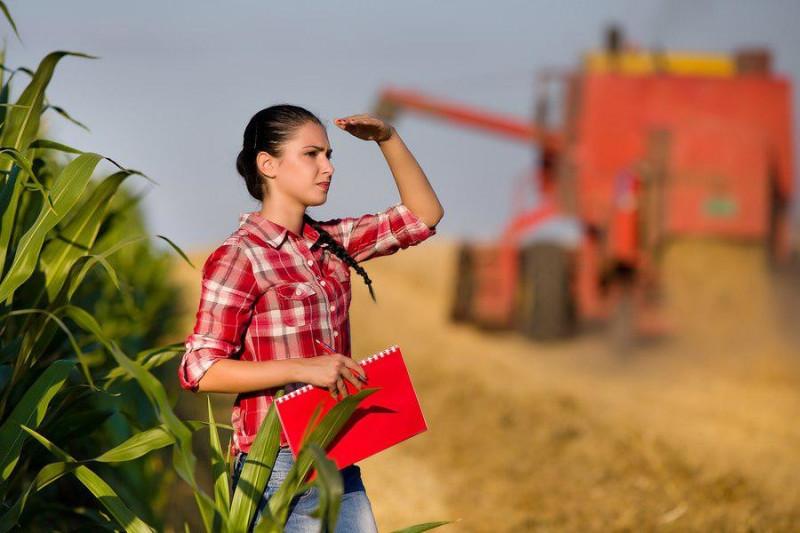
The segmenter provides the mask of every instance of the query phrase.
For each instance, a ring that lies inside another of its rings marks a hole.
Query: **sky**
[[[143,193],[148,232],[167,236],[185,250],[218,246],[238,225],[239,214],[260,209],[234,168],[246,123],[259,109],[280,103],[298,104],[317,114],[326,125],[336,170],[326,204],[308,209],[311,216],[322,219],[378,212],[401,200],[380,149],[333,126],[334,118],[371,111],[382,87],[413,89],[436,97],[528,120],[532,113],[535,72],[546,67],[574,68],[582,52],[601,45],[606,24],[620,23],[629,39],[641,46],[659,46],[670,49],[728,52],[743,46],[766,46],[772,49],[774,69],[794,80],[794,124],[799,123],[800,37],[795,26],[800,17],[800,2],[731,0],[539,1],[266,2],[249,1],[205,2],[140,0],[136,2],[7,0],[22,37],[21,44],[5,23],[8,67],[34,67],[50,51],[65,50],[97,55],[99,59],[67,57],[60,62],[47,92],[49,100],[89,127],[89,133],[49,111],[44,114],[50,138],[110,157],[126,167],[138,169],[158,183],[156,187],[140,177],[128,178],[130,190]],[[407,113],[393,123],[427,175],[446,211],[437,232],[452,238],[489,239],[499,234],[511,216],[514,186],[536,160],[532,146]],[[795,125],[795,154],[800,150]],[[113,168],[107,163],[100,169],[109,174]]]

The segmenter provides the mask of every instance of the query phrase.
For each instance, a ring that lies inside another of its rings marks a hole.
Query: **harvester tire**
[[[520,250],[520,272],[514,323],[518,332],[534,340],[552,340],[565,338],[575,333],[576,323],[576,309],[571,289],[572,277],[572,256],[563,246],[552,243],[534,243]]]
[[[450,316],[452,322],[468,322],[471,318],[471,313],[472,297],[475,282],[474,277],[473,260],[470,246],[463,242],[459,247],[457,252],[455,274],[455,279]]]

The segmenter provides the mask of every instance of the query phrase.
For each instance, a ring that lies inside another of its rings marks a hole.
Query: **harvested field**
[[[374,282],[378,303],[373,305],[365,287],[354,274],[351,314],[354,358],[360,358],[397,342],[403,349],[431,430],[360,464],[381,531],[430,520],[460,519],[441,531],[581,531],[663,530],[684,531],[792,531],[800,524],[800,410],[800,348],[792,318],[797,316],[800,278],[786,275],[778,279],[767,272],[760,250],[749,245],[699,241],[676,242],[666,253],[663,266],[669,315],[677,329],[672,338],[640,346],[624,357],[614,352],[607,333],[599,328],[562,343],[533,343],[512,332],[490,333],[446,321],[455,261],[455,245],[438,236],[430,242],[364,264]],[[174,273],[187,283],[187,334],[191,327],[199,289],[199,272],[179,266]],[[217,394],[218,415],[225,421],[233,397]],[[181,398],[183,409],[203,412],[205,399]],[[199,268],[207,252],[192,255]]]

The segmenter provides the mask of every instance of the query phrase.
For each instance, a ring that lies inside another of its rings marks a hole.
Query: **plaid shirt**
[[[319,233],[307,222],[300,236],[265,218],[258,211],[240,214],[239,227],[207,259],[203,267],[201,295],[193,333],[186,338],[186,349],[178,369],[180,383],[183,389],[196,391],[201,377],[218,359],[229,358],[256,361],[276,360],[324,355],[314,339],[319,339],[343,355],[351,356],[350,328],[348,311],[351,299],[350,267],[318,241]],[[419,243],[436,233],[400,202],[379,213],[325,221],[319,223],[358,262],[390,254]],[[281,387],[238,394],[232,410],[233,437],[229,453],[248,452],[275,394]],[[286,445],[285,435],[281,434],[281,444]]]

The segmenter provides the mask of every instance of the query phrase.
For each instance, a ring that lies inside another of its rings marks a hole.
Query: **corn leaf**
[[[174,243],[168,238],[162,235],[158,235],[156,236],[166,241],[172,248],[176,250],[183,259],[193,268],[195,267],[188,257],[183,251],[183,250]]]
[[[0,150],[0,154],[10,160],[22,169],[33,183],[32,185],[28,185],[26,180],[23,180],[22,184],[25,188],[39,192],[50,209],[55,211],[52,198],[48,191],[39,180],[33,171],[31,163],[25,155],[12,148],[2,147]]]
[[[39,130],[40,117],[42,110],[45,90],[51,79],[58,61],[67,55],[89,58],[93,57],[85,54],[63,51],[49,53],[42,61],[14,107],[9,108],[0,137],[0,146],[13,148],[19,152],[24,152]],[[2,192],[7,196],[0,211],[2,218],[0,222],[0,278],[4,273],[6,255],[9,248],[17,207],[22,190],[22,181],[14,180],[11,188]],[[9,171],[13,162],[3,162],[0,166],[0,171]]]
[[[80,363],[88,384],[92,390],[98,390],[92,379],[85,356],[80,348],[71,331],[61,319],[56,314],[45,309],[32,309],[19,309],[0,316],[8,316],[39,313],[48,315],[48,320],[52,319],[65,333]],[[15,365],[11,380],[12,387],[14,385],[17,374],[23,371],[29,365],[27,351],[20,349],[20,354],[14,362]],[[40,322],[40,327],[44,327],[47,322],[47,320]]]
[[[327,457],[323,449],[314,443],[303,449],[311,456],[317,475],[315,482],[318,488],[319,496],[319,507],[315,510],[315,514],[325,525],[328,531],[335,531],[336,524],[343,494],[343,482],[342,477],[335,463]]]
[[[52,109],[64,118],[69,121],[85,130],[85,131],[90,132],[89,128],[82,123],[78,121],[70,115],[67,111],[60,107],[50,104],[45,106],[44,110],[48,109]]]
[[[0,145],[13,147],[19,150],[24,150],[38,131],[40,118],[43,108],[45,91],[51,80],[56,66],[60,59],[66,56],[72,56],[95,59],[96,57],[81,53],[64,51],[57,51],[50,53],[41,61],[28,86],[24,89],[17,102],[17,106],[27,106],[18,111],[15,107],[9,112],[5,127],[0,140]]]
[[[80,465],[72,471],[75,476],[98,500],[127,532],[134,533],[153,533],[153,529],[133,513],[116,493],[101,477],[84,465]],[[76,460],[47,439],[42,435],[31,429],[23,426],[23,428],[50,452],[68,462],[74,462]]]
[[[36,221],[21,238],[8,274],[0,283],[0,303],[10,298],[16,289],[30,277],[34,270],[46,235],[65,215],[75,204],[83,192],[96,166],[102,158],[100,154],[86,153],[79,156],[65,167],[54,183],[51,193],[56,211],[55,213],[49,209],[42,208]]]
[[[161,365],[172,360],[177,356],[185,352],[185,347],[183,343],[174,343],[161,347],[142,351],[138,353],[135,359],[140,364],[147,370]],[[125,370],[120,367],[115,367],[108,372],[100,381],[105,381],[103,389],[108,390],[113,383],[117,380],[124,382],[133,379]]]
[[[440,521],[436,522],[432,522],[420,524],[408,527],[401,530],[396,530],[391,533],[419,533],[433,529],[434,529],[443,525],[451,523],[451,521]]]
[[[72,264],[77,258],[87,254],[94,243],[111,199],[123,181],[131,175],[131,171],[120,171],[109,176],[97,185],[84,203],[77,209],[77,213],[62,230],[58,238],[52,240],[45,246],[40,258],[46,282],[46,289],[50,302],[54,299],[66,279]]]
[[[77,149],[61,143],[46,139],[37,139],[30,143],[29,148],[46,149],[50,149],[66,153],[79,154],[85,153],[82,151]]]
[[[218,508],[224,509],[226,515],[216,518],[222,520],[223,524],[228,522],[228,514],[230,507],[230,491],[228,483],[228,475],[216,425],[211,404],[210,396],[207,396],[208,417],[209,425],[209,435],[212,473],[212,477],[214,485],[214,497]],[[215,519],[214,531],[220,530],[221,526]]]
[[[173,447],[173,464],[179,476],[191,486],[205,526],[209,531],[216,504],[197,484],[194,475],[196,460],[191,447],[191,433],[188,427],[180,421],[170,406],[166,392],[161,382],[136,362],[127,357],[117,345],[106,336],[95,319],[84,310],[72,305],[64,305],[65,313],[81,327],[92,334],[107,348],[119,365],[134,377],[154,407],[160,420],[175,437],[177,445]],[[221,515],[225,511],[217,510]]]
[[[0,9],[11,26],[15,34],[20,41],[22,41],[17,29],[16,25],[7,8],[4,2],[0,1]]]
[[[93,459],[91,461],[106,462],[111,463],[129,461],[140,457],[154,450],[159,449],[174,444],[175,440],[174,436],[167,430],[165,426],[161,425],[135,434],[124,442]]]
[[[39,472],[32,483],[29,484],[14,504],[0,518],[0,533],[5,533],[19,527],[19,521],[28,498],[31,492],[40,490],[61,477],[75,470],[79,465],[75,463],[67,462],[56,462],[44,466]]]
[[[26,435],[21,429],[21,425],[38,427],[45,415],[52,399],[62,387],[74,365],[74,361],[64,360],[57,360],[50,364],[47,368],[27,391],[0,428],[0,474],[4,481],[8,479],[18,460]]]
[[[268,480],[274,467],[280,444],[280,433],[281,427],[274,404],[271,404],[264,420],[251,447],[241,471],[233,497],[230,515],[230,526],[233,531],[246,531],[253,518],[257,506],[260,501]],[[275,527],[276,525],[269,508],[265,506],[261,519],[262,527]]]

